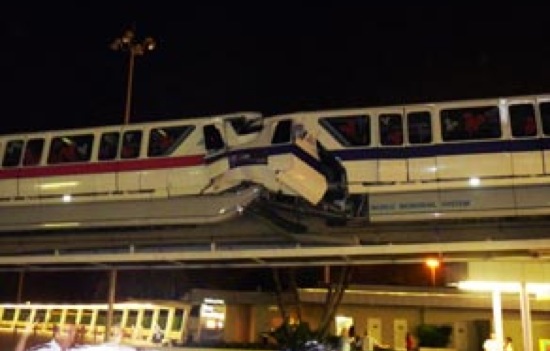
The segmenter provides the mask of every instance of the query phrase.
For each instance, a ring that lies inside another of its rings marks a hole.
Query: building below
[[[336,335],[344,328],[348,328],[353,325],[359,335],[366,331],[383,343],[396,350],[406,350],[405,338],[408,331],[415,335],[419,326],[426,325],[451,328],[451,335],[448,348],[458,351],[481,350],[483,342],[491,334],[493,319],[491,293],[461,291],[455,288],[418,288],[387,286],[351,286],[346,291],[331,326],[330,333]],[[192,314],[191,320],[196,319],[190,332],[196,342],[204,340],[203,336],[217,335],[220,341],[231,343],[252,343],[273,342],[265,339],[265,335],[279,326],[282,322],[275,293],[193,289],[184,299],[195,305],[208,301],[214,301],[224,305],[225,314],[222,323],[213,323],[208,321],[208,315]],[[550,345],[550,298],[530,296],[530,304],[534,350],[547,351],[546,345]],[[522,341],[522,333],[519,298],[517,294],[502,294],[502,311],[504,335],[513,338],[517,350],[521,349]],[[325,307],[326,289],[321,288],[300,289],[299,294],[303,322],[309,322],[312,329],[316,329]],[[291,315],[291,321],[296,319],[296,315]]]

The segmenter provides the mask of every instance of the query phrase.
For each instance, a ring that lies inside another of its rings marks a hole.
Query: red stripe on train
[[[197,166],[204,164],[204,155],[192,155],[194,156],[142,159],[123,161],[107,161],[103,162],[63,164],[33,167],[12,168],[0,170],[0,179],[17,178],[25,178],[55,176],[79,174],[97,174],[113,172],[119,172],[136,171],[160,169]]]

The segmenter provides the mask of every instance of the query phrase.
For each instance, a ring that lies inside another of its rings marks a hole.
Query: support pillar
[[[502,309],[501,294],[499,289],[495,288],[492,293],[493,318],[493,327],[495,335],[497,340],[502,341],[504,340],[503,331]]]
[[[529,296],[525,281],[521,284],[520,297],[520,307],[521,319],[523,342],[523,351],[533,351],[532,327],[531,318]]]
[[[110,337],[113,323],[114,306],[116,293],[116,286],[117,272],[115,268],[110,271],[109,282],[108,308],[107,321],[105,330],[104,341],[108,341]]]

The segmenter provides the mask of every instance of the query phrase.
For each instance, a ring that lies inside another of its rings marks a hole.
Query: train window
[[[159,314],[157,318],[157,323],[160,327],[164,329],[166,326],[168,318],[168,312],[170,311],[164,309],[159,311]]]
[[[30,309],[20,309],[18,317],[18,321],[20,322],[24,322],[30,319],[31,311]]]
[[[545,135],[550,135],[550,102],[544,102],[539,105],[541,115],[541,119],[543,128],[543,131]]]
[[[105,310],[98,310],[97,312],[96,321],[96,325],[106,325],[107,323],[107,311]]]
[[[13,321],[13,320],[15,317],[15,309],[11,308],[5,308],[2,315],[2,320],[7,321]]]
[[[86,134],[84,135],[80,135],[57,137],[53,138],[50,147],[48,159],[49,164],[80,162],[90,161],[90,159],[93,141],[93,134]]]
[[[394,146],[403,144],[403,131],[402,114],[381,114],[379,117],[379,123],[380,141],[381,145],[394,145]]]
[[[148,329],[152,327],[153,319],[153,311],[151,310],[145,310],[143,314],[142,321],[142,327]]]
[[[11,140],[6,144],[6,148],[4,154],[2,166],[5,167],[14,167],[19,165],[20,160],[22,152],[23,144],[23,140]]]
[[[176,331],[180,330],[183,326],[183,324],[185,317],[185,310],[181,309],[176,309],[174,315],[174,317],[172,325],[172,331]]]
[[[282,120],[278,122],[273,135],[271,142],[271,144],[278,144],[287,143],[291,142],[292,128],[292,120]]]
[[[178,145],[180,145],[194,127],[188,126],[179,126],[177,127],[155,128],[150,131],[148,151],[148,156],[151,157],[166,156],[171,154]]]
[[[87,325],[88,325],[91,323],[93,315],[93,310],[84,309],[82,312],[81,318],[80,320],[80,324]]]
[[[98,159],[102,161],[107,160],[111,160],[115,159],[117,155],[120,136],[120,132],[106,132],[101,135]]]
[[[122,149],[121,154],[121,158],[125,159],[138,158],[140,153],[140,148],[142,137],[142,132],[137,130],[132,131],[128,131],[124,133]]]
[[[225,146],[222,136],[219,130],[213,125],[206,125],[203,129],[205,141],[205,146],[208,152],[215,152],[220,150],[224,148]]]
[[[524,137],[535,136],[537,133],[537,127],[535,117],[535,112],[533,104],[519,104],[509,106],[509,112],[512,136],[517,137]]]
[[[66,311],[65,322],[65,323],[70,324],[75,324],[78,311],[75,309],[69,309]]]
[[[471,107],[451,109],[445,109],[441,110],[440,115],[442,138],[445,141],[475,140],[501,138],[501,132],[500,115],[498,107],[494,106],[485,106],[483,107]]]
[[[138,311],[136,310],[129,310],[128,313],[127,318],[126,325],[134,326],[137,324],[138,318]]]
[[[228,120],[231,126],[237,135],[245,135],[257,132],[262,129],[262,122],[260,118],[253,119],[251,120],[244,117],[238,117]]]
[[[411,112],[407,114],[407,124],[409,143],[412,144],[428,144],[432,142],[432,132],[431,113],[427,111],[420,111],[418,112]]]
[[[122,321],[123,315],[123,311],[121,310],[115,310],[114,312],[113,310],[112,320],[115,325],[120,325]]]
[[[334,117],[321,118],[320,123],[338,142],[344,146],[363,146],[370,145],[370,117],[367,115],[360,115],[356,116]]]
[[[41,157],[43,149],[44,143],[44,139],[31,139],[26,143],[25,150],[23,160],[23,166],[34,166],[39,164]]]
[[[60,323],[63,311],[62,309],[52,309],[49,320],[50,323]]]

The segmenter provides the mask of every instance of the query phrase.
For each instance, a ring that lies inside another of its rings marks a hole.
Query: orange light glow
[[[425,260],[425,263],[429,268],[434,269],[439,267],[440,265],[440,261],[438,259],[434,258],[429,258]]]

